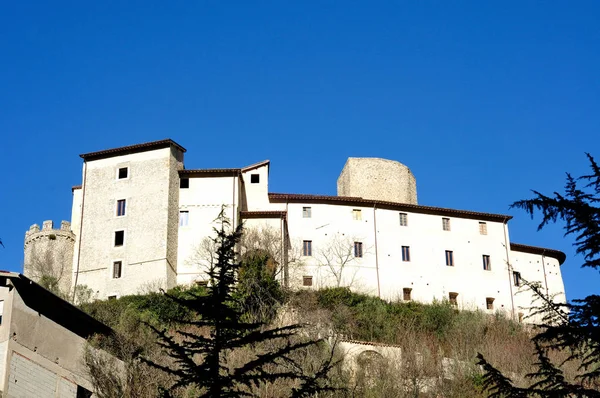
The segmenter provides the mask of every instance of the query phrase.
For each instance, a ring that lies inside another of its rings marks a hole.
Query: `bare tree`
[[[45,288],[64,298],[68,298],[70,291],[70,276],[71,264],[68,260],[68,256],[65,249],[57,249],[53,250],[33,250],[26,260],[28,260],[24,265],[24,274],[41,285]]]
[[[336,232],[331,238],[315,248],[314,253],[315,260],[318,266],[323,268],[334,277],[336,283],[336,287],[340,287],[343,284],[350,288],[354,284],[356,276],[358,272],[358,268],[353,266],[357,264],[357,259],[368,253],[368,249],[361,244],[362,239],[344,235]]]
[[[290,273],[294,274],[304,266],[301,253],[301,243],[292,244],[287,236],[282,236],[282,232],[270,225],[264,224],[249,228],[245,228],[240,243],[240,251],[242,255],[258,250],[265,252],[275,261],[275,277],[283,282],[284,287]]]

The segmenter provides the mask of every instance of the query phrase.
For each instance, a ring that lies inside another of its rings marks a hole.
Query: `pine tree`
[[[482,355],[478,354],[479,364],[484,368],[484,386],[493,397],[600,397],[600,296],[592,295],[567,304],[554,302],[535,284],[528,284],[535,294],[543,302],[537,311],[544,315],[539,328],[540,332],[532,338],[537,356],[536,371],[526,376],[532,383],[526,388],[515,387],[512,381],[486,361]],[[517,201],[511,206],[524,210],[532,216],[538,211],[542,213],[543,217],[538,230],[549,224],[561,220],[565,222],[565,235],[574,235],[576,252],[584,257],[583,267],[590,267],[600,271],[600,178],[600,168],[591,155],[587,154],[592,172],[577,179],[568,174],[564,194],[555,192],[553,196],[547,196],[534,190],[534,199]],[[574,380],[567,380],[560,367],[569,362],[577,364],[579,373]],[[567,359],[560,363],[553,363],[548,356],[551,351],[558,351],[568,354]]]
[[[231,232],[229,222],[222,212],[217,220],[220,225],[215,231],[216,260],[208,270],[209,281],[205,294],[195,294],[189,299],[169,297],[198,315],[193,321],[182,319],[176,320],[176,324],[199,330],[209,330],[209,333],[194,332],[179,330],[173,335],[149,325],[158,336],[158,341],[174,363],[173,368],[144,359],[142,360],[152,366],[161,369],[175,377],[176,382],[162,393],[168,397],[179,388],[195,388],[200,396],[213,398],[255,396],[252,390],[262,383],[274,382],[285,379],[295,382],[295,387],[290,389],[290,397],[312,396],[317,391],[334,391],[325,382],[327,374],[335,365],[332,354],[311,374],[304,374],[300,365],[293,357],[294,353],[322,343],[316,340],[302,341],[296,337],[303,326],[298,324],[269,329],[262,322],[253,322],[244,315],[244,307],[239,299],[237,280],[241,265],[237,260],[235,249],[242,234],[241,225]],[[262,344],[276,346],[268,350],[257,352],[253,358],[234,368],[227,361],[227,355],[239,349],[256,347]]]

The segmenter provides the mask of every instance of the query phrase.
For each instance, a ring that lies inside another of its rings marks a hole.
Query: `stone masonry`
[[[24,274],[38,283],[43,276],[55,278],[61,291],[66,292],[70,291],[71,285],[73,254],[75,239],[75,235],[71,230],[71,224],[67,221],[62,221],[59,229],[53,229],[53,221],[49,220],[43,222],[42,229],[36,224],[32,225],[25,235],[24,250]]]
[[[348,158],[348,159],[337,181],[337,192],[338,196],[344,196],[361,197],[366,199],[386,201],[400,203],[417,204],[416,179],[408,167],[396,161],[379,158]]]

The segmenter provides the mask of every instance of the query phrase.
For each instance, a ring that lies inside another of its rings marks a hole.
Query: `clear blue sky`
[[[0,7],[0,169],[0,236],[7,248],[0,248],[0,269],[21,270],[24,233],[32,223],[70,218],[72,185],[81,184],[81,153],[170,137],[187,148],[187,168],[239,167],[265,159],[272,160],[270,192],[336,194],[336,179],[348,156],[372,156],[400,160],[416,174],[420,204],[514,215],[510,225],[511,241],[565,250],[568,258],[562,269],[569,299],[599,291],[599,272],[579,269],[581,262],[558,226],[536,233],[537,223],[520,211],[507,209],[510,202],[530,196],[530,188],[549,193],[562,189],[566,170],[577,174],[587,171],[586,150],[600,158],[600,2],[594,1],[438,1],[370,2],[342,1],[215,1],[142,1],[6,1]]]

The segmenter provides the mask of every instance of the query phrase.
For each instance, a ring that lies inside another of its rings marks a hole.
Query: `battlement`
[[[54,230],[54,224],[52,220],[45,220],[42,225],[42,231],[50,231]],[[64,231],[71,232],[71,226],[70,222],[63,220],[61,222],[60,229],[55,231]],[[26,231],[26,236],[28,236],[40,232],[40,228],[38,224],[34,224],[30,226],[29,231]]]

